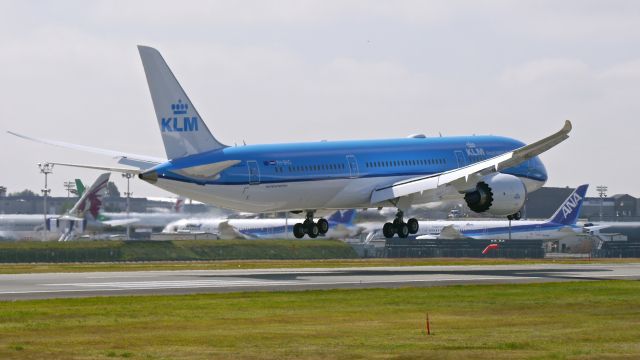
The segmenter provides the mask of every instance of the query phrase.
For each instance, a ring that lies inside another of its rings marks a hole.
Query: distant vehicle
[[[106,173],[99,176],[90,188],[82,194],[71,210],[63,215],[47,215],[47,223],[44,222],[44,215],[26,214],[14,214],[0,215],[0,239],[16,240],[25,239],[42,240],[44,235],[46,240],[55,240],[64,241],[69,239],[79,232],[83,232],[86,228],[87,223],[87,219],[86,215],[91,214],[97,216],[101,203],[102,197],[105,193],[110,174]]]
[[[167,156],[163,158],[132,154],[16,135],[30,140],[118,157],[119,163],[135,167],[129,168],[57,163],[63,165],[137,174],[144,181],[181,196],[226,208],[256,213],[287,211],[306,213],[305,220],[292,226],[293,233],[298,239],[307,235],[313,238],[330,230],[325,218],[314,219],[316,210],[391,207],[398,209],[394,220],[385,224],[383,230],[385,237],[401,236],[418,233],[419,224],[416,218],[404,219],[404,214],[412,205],[449,200],[464,200],[472,211],[518,219],[527,194],[540,188],[547,181],[547,171],[538,156],[567,139],[572,127],[568,119],[561,130],[529,145],[514,139],[497,136],[428,137],[418,136],[396,139],[352,141],[328,141],[231,147],[219,142],[209,130],[159,52],[151,47],[138,46]],[[300,131],[314,133],[314,129],[300,121]],[[390,133],[395,132],[391,121],[388,125]],[[145,134],[139,134],[132,140],[144,138]]]
[[[268,218],[266,219],[187,219],[179,220],[168,225],[163,231],[166,233],[210,233],[215,235],[220,239],[285,239],[291,236],[290,229],[296,221],[295,219],[275,218]],[[325,238],[336,238],[343,239],[349,237],[357,236],[360,232],[361,228],[353,223],[356,214],[356,210],[347,210],[345,211],[337,211],[328,218],[329,230],[322,236]]]
[[[577,225],[577,220],[587,189],[589,185],[581,185],[573,191],[557,210],[552,217],[546,220],[534,221],[523,220],[511,222],[502,220],[498,221],[421,221],[420,228],[426,233],[417,237],[417,239],[462,239],[466,238],[496,240],[527,240],[532,239],[557,240],[572,236],[577,236],[583,234],[583,227]]]

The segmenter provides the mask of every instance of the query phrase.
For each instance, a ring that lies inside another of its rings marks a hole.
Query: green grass
[[[242,293],[175,296],[116,297],[0,302],[0,359],[104,359],[110,358],[161,359],[263,358],[352,359],[470,358],[489,359],[565,359],[640,358],[640,283],[631,281],[603,281],[539,284],[463,286],[421,288]],[[433,335],[425,336],[425,312],[430,316]]]
[[[375,259],[339,259],[287,260],[228,260],[206,261],[133,262],[93,263],[65,263],[61,264],[49,263],[0,264],[0,274],[60,272],[130,271],[173,270],[215,270],[248,269],[295,268],[303,268],[307,267],[320,268],[393,266],[458,265],[511,265],[534,264],[573,264],[596,263],[637,263],[640,259],[631,258],[617,259],[509,259],[483,258],[377,258]]]
[[[181,241],[97,241],[75,242],[22,242],[0,243],[0,263],[49,263],[127,261],[177,261],[200,260],[257,259],[315,259],[338,258],[356,258],[357,254],[351,247],[343,242],[335,240],[308,240],[302,241],[278,240],[183,240]]]

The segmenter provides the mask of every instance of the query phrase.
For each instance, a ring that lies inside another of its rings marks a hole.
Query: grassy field
[[[567,359],[640,358],[640,281],[602,281],[516,285],[454,286],[448,287],[290,292],[266,292],[173,296],[117,297],[0,302],[0,359],[100,359],[121,358],[144,359],[176,359],[253,358],[353,359],[473,358],[486,359]],[[425,336],[425,312],[430,314],[433,335]]]
[[[303,268],[307,267],[320,268],[355,267],[398,266],[453,265],[499,265],[522,264],[573,264],[596,263],[638,263],[640,259],[634,258],[612,259],[506,259],[484,258],[377,258],[375,259],[338,259],[316,260],[235,260],[201,261],[142,262],[86,263],[72,263],[56,264],[46,263],[24,264],[0,264],[0,274],[60,272],[126,271],[175,270],[215,270],[248,269],[295,268]]]

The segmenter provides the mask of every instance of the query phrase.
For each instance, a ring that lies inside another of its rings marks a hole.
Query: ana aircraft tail
[[[215,139],[200,116],[159,52],[153,48],[145,46],[138,46],[139,51],[143,65],[166,152],[168,158],[173,159],[226,147]]]
[[[350,209],[350,210],[341,211],[337,211],[330,216],[327,220],[331,223],[332,223],[348,225],[352,225],[356,215],[356,211],[354,209]]]
[[[584,184],[575,189],[563,203],[549,220],[551,222],[564,225],[572,225],[576,224],[580,210],[584,200],[588,186],[588,184]]]

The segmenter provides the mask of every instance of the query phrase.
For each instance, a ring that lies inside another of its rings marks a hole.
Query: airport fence
[[[186,241],[97,241],[60,243],[56,242],[21,242],[0,244],[0,263],[29,263],[104,262],[139,261],[182,261],[205,260],[238,260],[299,259],[334,259],[357,258],[356,252],[348,245],[340,241],[326,240],[306,240],[302,241],[284,240],[206,240]]]
[[[478,257],[501,258],[544,258],[544,251],[541,240],[527,240],[494,242],[487,240],[446,240],[434,239],[436,240],[398,239],[393,238],[387,241],[385,247],[386,257],[394,258],[409,257]],[[483,254],[483,250],[490,244],[498,244],[497,249],[492,249]]]

